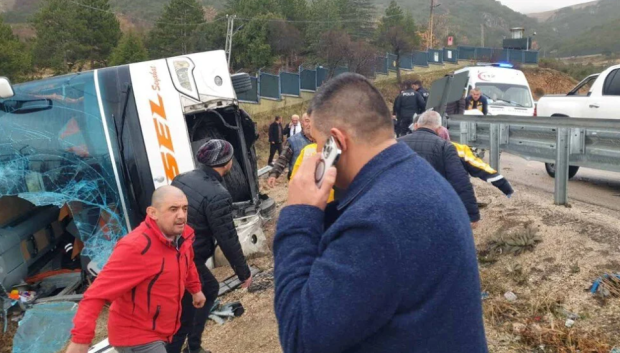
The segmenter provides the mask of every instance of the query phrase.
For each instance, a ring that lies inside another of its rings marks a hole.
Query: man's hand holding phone
[[[316,207],[322,210],[326,208],[328,199],[335,182],[337,173],[335,167],[331,166],[326,170],[320,189],[317,185],[316,178],[316,171],[319,163],[323,163],[321,155],[318,153],[313,156],[304,160],[299,169],[289,184],[288,197],[287,205],[307,205]]]

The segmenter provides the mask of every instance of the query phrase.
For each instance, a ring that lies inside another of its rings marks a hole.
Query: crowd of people
[[[491,182],[510,198],[514,191],[506,179],[472,154],[467,146],[451,142],[438,113],[425,110],[428,93],[419,81],[406,83],[391,112],[379,91],[364,76],[348,73],[331,79],[320,88],[304,115],[294,115],[285,127],[279,115],[269,127],[270,171],[267,183],[270,188],[288,170],[288,200],[279,217],[273,247],[275,267],[275,310],[283,352],[488,352],[483,323],[477,260],[472,231],[481,219],[470,175]],[[205,264],[219,245],[245,289],[252,284],[252,276],[238,240],[232,215],[232,199],[222,180],[232,167],[233,147],[228,141],[213,139],[204,144],[197,152],[198,169],[175,177],[171,185],[155,190],[144,222],[118,242],[109,261],[85,294],[74,320],[71,342],[66,353],[86,353],[94,336],[97,319],[105,303],[111,303],[108,326],[109,342],[120,353],[206,353],[201,340],[208,315],[217,297],[220,285]],[[329,168],[319,187],[314,174],[326,141],[333,138],[342,153],[335,166]],[[486,114],[486,104],[475,89],[455,109],[479,109]]]

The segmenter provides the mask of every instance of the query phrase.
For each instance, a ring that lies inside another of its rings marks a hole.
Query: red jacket
[[[172,242],[166,239],[153,220],[148,217],[143,223],[119,241],[107,263],[96,279],[84,295],[74,319],[74,327],[72,331],[72,339],[73,343],[90,344],[94,336],[97,318],[106,302],[112,302],[108,322],[109,341],[112,346],[119,347],[140,345],[162,340],[168,342],[180,327],[181,301],[186,288],[193,295],[201,290],[201,285],[193,259],[194,255],[192,244],[195,238],[193,229],[186,226],[179,243],[178,251]]]

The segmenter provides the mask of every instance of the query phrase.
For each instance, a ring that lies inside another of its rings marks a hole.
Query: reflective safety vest
[[[292,179],[302,163],[306,159],[313,156],[317,153],[317,143],[312,143],[303,148],[300,153],[294,164],[291,175],[291,179]],[[334,190],[332,189],[329,196],[328,203],[334,201]]]

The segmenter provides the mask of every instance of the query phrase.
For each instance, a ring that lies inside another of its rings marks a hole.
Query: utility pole
[[[431,48],[432,47],[433,37],[433,31],[434,9],[440,6],[440,4],[435,5],[435,0],[431,0],[430,14],[429,25],[429,39],[427,45],[427,50]]]
[[[234,32],[234,22],[236,18],[236,14],[231,16],[227,15],[228,23],[226,41],[225,48],[225,52],[227,56],[228,62],[228,66],[230,69],[231,55],[232,47],[232,43]]]
[[[484,26],[483,22],[482,24],[481,22],[481,46],[484,47],[485,45],[484,27]]]
[[[434,0],[431,0],[430,14],[429,25],[429,38],[427,46],[427,50],[431,48],[432,47],[433,33],[433,15],[435,6],[434,5]]]

